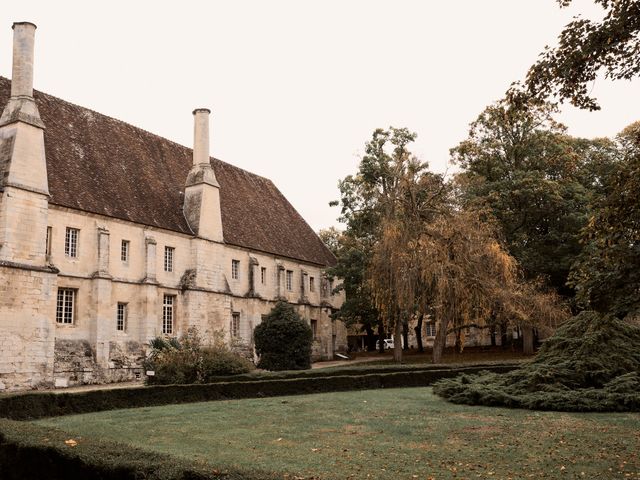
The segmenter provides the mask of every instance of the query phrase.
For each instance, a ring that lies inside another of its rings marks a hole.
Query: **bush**
[[[153,384],[157,385],[207,383],[214,377],[242,374],[251,371],[254,367],[252,363],[220,344],[210,347],[202,347],[200,338],[195,328],[190,328],[180,340],[157,337],[150,342],[151,352],[145,363],[145,369],[154,371],[154,375],[147,377],[147,384]]]
[[[454,403],[568,411],[640,411],[640,328],[610,315],[603,315],[593,312],[583,312],[565,323],[547,340],[534,360],[521,368],[504,375],[488,373],[474,376],[463,375],[459,377],[438,382],[434,386],[434,392]]]
[[[311,365],[311,350],[313,338],[313,334],[311,329],[294,310],[292,306],[280,300],[265,318],[262,323],[255,328],[254,335],[255,348],[260,359],[257,367],[269,370],[298,370],[309,369]]]
[[[247,359],[236,353],[226,348],[217,347],[203,348],[201,354],[200,379],[202,383],[209,383],[215,380],[215,377],[244,374],[254,369],[254,365]]]

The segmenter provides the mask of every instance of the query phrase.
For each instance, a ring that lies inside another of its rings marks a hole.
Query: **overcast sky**
[[[468,126],[487,105],[500,98],[513,81],[521,79],[546,44],[553,44],[562,27],[578,12],[597,19],[602,11],[589,0],[574,0],[573,8],[559,9],[556,0],[399,0],[377,1],[370,0],[140,1],[35,1],[3,2],[0,15],[0,75],[11,77],[12,22],[29,21],[36,23],[35,88],[140,127],[187,146],[192,144],[192,110],[196,107],[212,108],[212,156],[272,179],[315,230],[337,224],[338,209],[327,204],[338,197],[337,180],[355,172],[366,141],[376,127],[407,127],[419,134],[413,151],[436,171],[447,170],[450,149],[466,137]],[[601,100],[602,112],[592,113],[566,108],[560,118],[577,137],[611,136],[640,117],[639,104],[640,82],[600,82],[595,83],[592,93]]]

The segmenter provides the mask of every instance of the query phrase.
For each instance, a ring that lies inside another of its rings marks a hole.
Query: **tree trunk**
[[[523,347],[523,353],[526,355],[534,355],[534,336],[533,327],[529,326],[522,327]]]
[[[375,339],[375,337],[373,329],[370,324],[365,324],[364,326],[367,336],[367,351],[371,352],[376,350]]]
[[[447,322],[441,321],[436,323],[436,335],[434,340],[433,351],[433,363],[441,363],[442,356],[444,349],[446,345],[446,336]]]
[[[424,351],[422,340],[422,330],[424,314],[420,314],[418,318],[417,324],[415,328],[414,329],[416,336],[417,345],[418,351],[419,353],[423,353]]]
[[[508,344],[508,333],[506,321],[500,324],[501,339],[501,343],[502,349],[506,349]]]
[[[456,332],[455,337],[455,353],[462,353],[463,348],[462,341],[462,337],[461,335],[462,331],[458,329]]]
[[[402,323],[402,335],[404,344],[403,345],[403,350],[408,350],[409,348],[409,341],[408,337],[409,331],[408,322],[405,318]]]
[[[398,317],[395,322],[394,343],[394,361],[398,363],[402,363],[402,334],[403,330],[402,323]]]
[[[384,326],[382,321],[380,321],[378,325],[378,344],[379,342],[378,348],[380,354],[384,353],[384,343],[385,335]]]

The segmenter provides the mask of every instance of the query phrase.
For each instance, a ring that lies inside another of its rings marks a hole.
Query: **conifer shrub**
[[[613,316],[586,311],[570,319],[547,340],[534,360],[518,369],[505,374],[499,374],[484,372],[477,375],[462,375],[435,383],[433,388],[436,394],[454,403],[548,410],[573,411],[640,411],[640,327]]]
[[[275,371],[284,370],[302,370],[311,368],[311,353],[313,334],[310,327],[295,311],[292,306],[287,303],[280,301],[276,305],[260,324],[255,328],[254,335],[255,350],[259,357],[258,368]]]
[[[155,375],[147,377],[147,384],[154,385],[209,383],[217,377],[248,373],[255,368],[249,360],[234,352],[221,342],[217,342],[211,346],[203,346],[196,328],[190,328],[181,339],[157,337],[150,342],[151,352],[145,363],[145,369],[153,371]]]

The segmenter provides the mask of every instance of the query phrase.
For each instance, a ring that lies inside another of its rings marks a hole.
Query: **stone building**
[[[33,53],[35,25],[25,22],[14,24],[12,82],[0,76],[0,107],[5,106],[0,121],[0,389],[23,389],[43,384],[59,386],[130,379],[141,375],[141,364],[148,341],[157,335],[180,335],[193,325],[207,341],[221,336],[234,347],[252,352],[252,331],[279,298],[292,303],[315,331],[314,358],[332,358],[334,351],[346,349],[346,331],[342,323],[331,321],[330,314],[343,300],[334,294],[322,271],[336,259],[270,180],[209,157],[209,110],[194,110],[194,146],[192,150],[118,120],[33,90]]]

